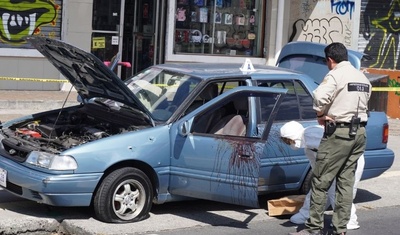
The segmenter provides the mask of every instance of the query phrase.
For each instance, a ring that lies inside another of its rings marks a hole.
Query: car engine
[[[33,119],[23,121],[1,130],[2,139],[1,141],[4,148],[1,152],[16,160],[23,161],[31,151],[42,151],[57,154],[63,151],[92,141],[122,133],[146,128],[150,126],[143,113],[129,109],[125,109],[115,110],[94,104],[87,104],[57,112],[53,111],[42,113],[37,115],[33,115]]]

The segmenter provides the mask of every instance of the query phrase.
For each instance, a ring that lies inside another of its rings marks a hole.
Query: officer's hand
[[[320,125],[324,126],[326,121],[330,121],[335,122],[333,121],[335,120],[330,117],[325,115],[321,117],[316,118],[318,119],[317,120],[319,124]]]

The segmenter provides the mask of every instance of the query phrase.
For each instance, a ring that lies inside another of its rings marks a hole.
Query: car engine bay
[[[114,135],[146,128],[150,126],[148,121],[142,113],[134,109],[124,109],[116,110],[95,104],[90,103],[59,111],[52,111],[33,115],[32,119],[19,122],[12,125],[10,127],[1,129],[1,141],[3,146],[2,153],[6,152],[8,157],[21,161],[25,160],[25,157],[32,151],[43,151],[56,154],[71,148],[96,140]]]

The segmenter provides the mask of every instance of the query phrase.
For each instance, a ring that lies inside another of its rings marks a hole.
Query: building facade
[[[245,58],[251,58],[253,63],[274,65],[276,57],[283,45],[291,41],[310,41],[323,43],[342,42],[349,48],[369,54],[373,58],[363,63],[364,68],[372,70],[399,70],[399,60],[400,0],[208,0],[172,0],[168,1],[156,0],[50,0],[22,1],[0,0],[1,17],[0,34],[0,90],[52,90],[69,89],[68,83],[56,82],[63,79],[59,72],[39,53],[24,40],[24,36],[37,35],[60,39],[94,54],[104,61],[111,61],[119,51],[121,61],[128,62],[119,66],[116,71],[120,77],[124,79],[153,64],[176,62],[243,62]],[[386,82],[387,86],[398,87],[400,74],[391,76]],[[397,99],[397,110],[399,101],[397,92],[393,92],[391,100]]]

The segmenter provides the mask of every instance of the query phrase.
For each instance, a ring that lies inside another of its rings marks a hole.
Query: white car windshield
[[[197,78],[186,75],[168,71],[157,68],[150,68],[138,74],[127,81],[126,84],[128,87],[152,115],[154,119],[161,121],[165,121],[169,119],[173,113],[182,103],[186,99],[190,93],[198,84],[201,80]]]

